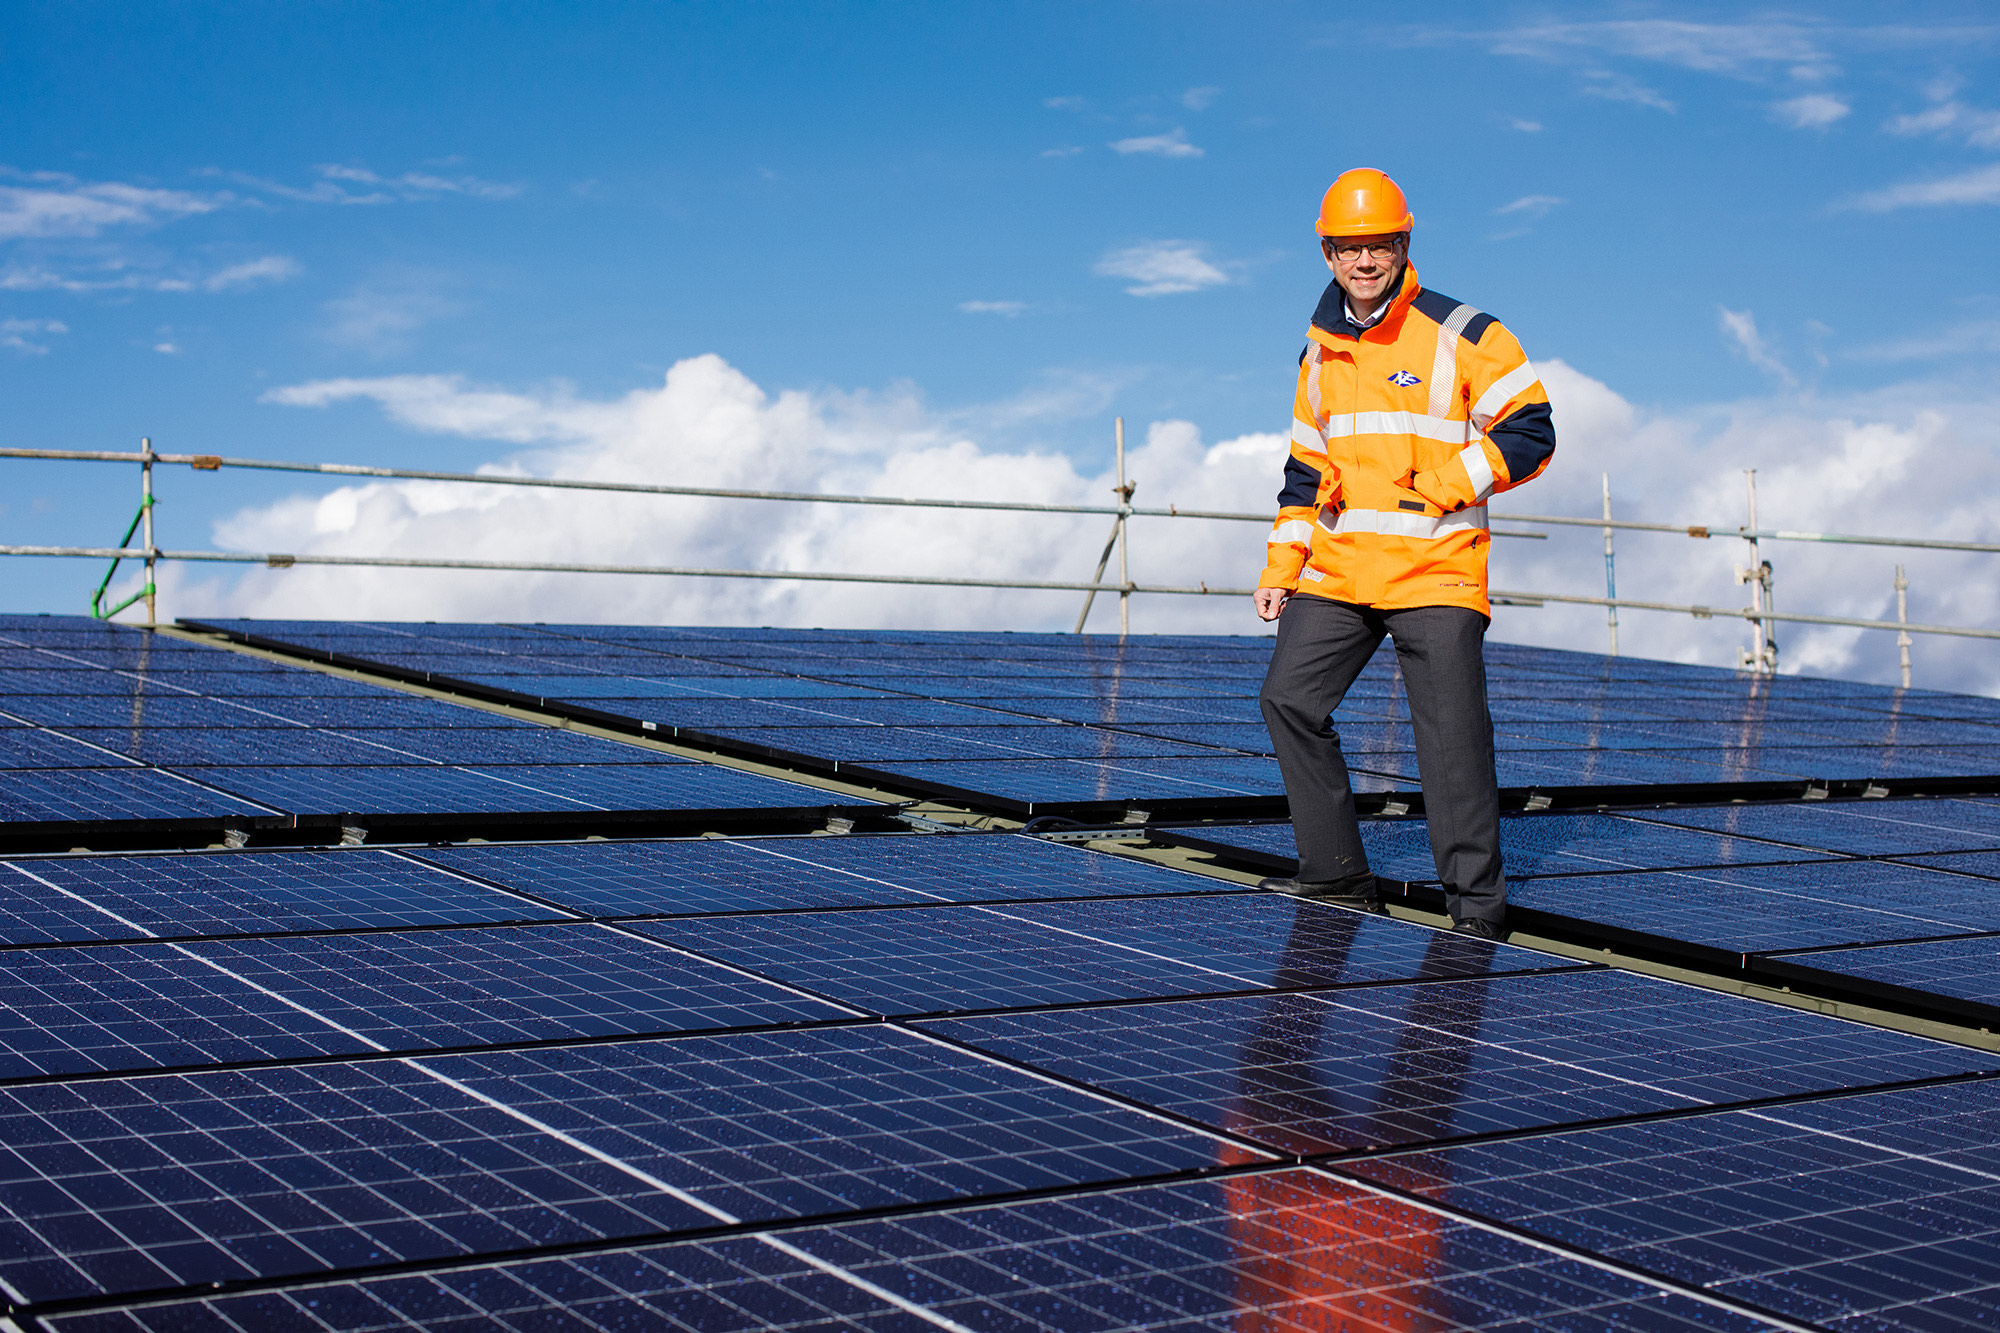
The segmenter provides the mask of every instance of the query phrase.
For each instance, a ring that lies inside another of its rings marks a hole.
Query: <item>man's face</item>
[[[1356,301],[1374,303],[1384,296],[1406,255],[1407,239],[1401,232],[1364,236],[1323,238],[1322,247],[1328,263],[1341,287]]]

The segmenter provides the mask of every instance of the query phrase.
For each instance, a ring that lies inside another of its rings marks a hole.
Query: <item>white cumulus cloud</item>
[[[1130,137],[1112,142],[1106,146],[1123,155],[1151,155],[1172,158],[1197,158],[1205,156],[1205,151],[1187,141],[1184,129],[1177,128],[1167,133],[1148,136]]]
[[[1148,297],[1186,293],[1227,284],[1231,279],[1225,271],[1205,257],[1201,243],[1181,240],[1158,240],[1141,242],[1109,252],[1100,259],[1093,270],[1097,275],[1131,280],[1135,285],[1125,288],[1129,295]]]
[[[1109,465],[990,443],[912,397],[767,392],[714,355],[679,362],[661,382],[608,400],[582,399],[566,388],[490,389],[447,375],[321,381],[274,390],[265,402],[304,409],[363,403],[405,428],[495,442],[487,471],[713,487],[1066,503],[1110,501]],[[1757,468],[1761,522],[1786,529],[2000,540],[1990,496],[2000,490],[2000,398],[1984,375],[1833,401],[1753,400],[1674,413],[1645,410],[1557,358],[1537,360],[1562,443],[1546,476],[1495,501],[1498,529],[1532,527],[1506,513],[1595,515],[1607,471],[1618,517],[1730,531],[1743,520],[1744,468]],[[624,496],[430,483],[370,482],[299,494],[239,512],[216,527],[216,542],[238,550],[620,563],[696,568],[895,573],[1067,581],[1087,578],[1108,530],[1107,517]],[[775,581],[298,567],[227,574],[171,567],[165,594],[171,614],[711,624],[1067,629],[1082,594]],[[1987,555],[1769,542],[1780,610],[1893,619],[1893,565],[1909,567],[1913,621],[1965,625],[2000,624],[2000,590]],[[1288,444],[1277,432],[1207,443],[1190,422],[1132,423],[1128,468],[1141,505],[1269,513]],[[1132,574],[1141,584],[1247,589],[1263,566],[1264,523],[1139,518],[1132,527]],[[1623,597],[1733,609],[1747,600],[1732,576],[1745,548],[1727,534],[1696,541],[1674,532],[1618,534],[1618,586]],[[1602,595],[1604,570],[1598,530],[1549,527],[1547,541],[1497,540],[1492,583],[1502,590]],[[1729,666],[1750,635],[1741,619],[1626,611],[1620,648],[1630,654]],[[1779,626],[1785,669],[1893,681],[1894,635],[1834,627]],[[1268,633],[1242,597],[1138,596],[1133,625],[1139,632]],[[1497,608],[1493,638],[1600,652],[1606,641],[1601,607]],[[1919,686],[2000,691],[2000,661],[1983,642],[1919,636],[1915,656]],[[1094,628],[1115,624],[1115,609],[1100,597]]]

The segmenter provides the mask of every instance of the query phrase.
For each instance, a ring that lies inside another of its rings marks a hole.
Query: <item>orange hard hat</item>
[[[1384,172],[1369,168],[1356,168],[1342,173],[1323,196],[1316,231],[1323,237],[1376,235],[1411,231],[1414,220],[1401,189]]]

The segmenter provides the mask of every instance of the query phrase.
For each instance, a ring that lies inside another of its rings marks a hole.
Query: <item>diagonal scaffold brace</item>
[[[157,594],[150,575],[141,588],[128,597],[107,609],[103,604],[110,585],[124,557],[119,556],[113,558],[105,576],[91,598],[91,614],[95,619],[108,620],[135,603]],[[152,496],[146,496],[119,544],[121,548],[129,547],[132,537],[137,533],[154,502]]]

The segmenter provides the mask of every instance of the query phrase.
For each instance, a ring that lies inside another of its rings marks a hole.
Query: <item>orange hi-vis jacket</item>
[[[1362,330],[1348,320],[1343,289],[1330,283],[1313,318],[1299,372],[1289,458],[1260,584],[1380,609],[1459,605],[1489,616],[1487,498],[1540,475],[1553,455],[1555,440],[1547,394],[1515,337],[1491,315],[1421,287],[1414,268],[1406,263],[1383,318]]]

